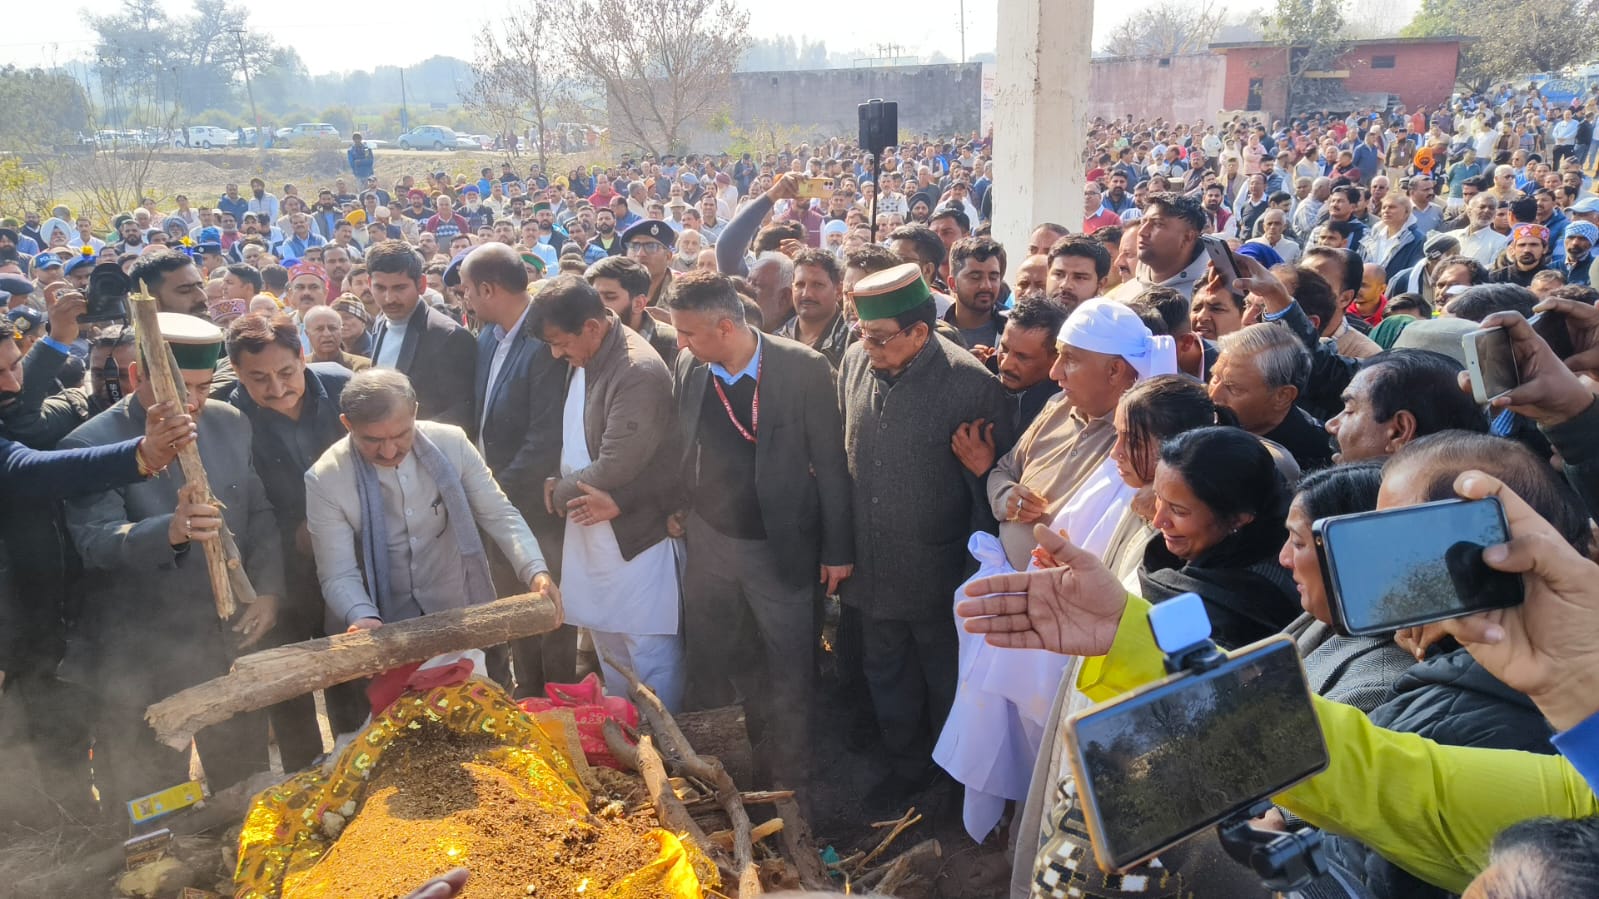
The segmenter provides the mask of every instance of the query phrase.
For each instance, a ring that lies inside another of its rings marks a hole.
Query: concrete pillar
[[[994,128],[993,234],[1007,249],[1012,271],[1021,263],[1032,228],[1041,221],[1054,221],[1077,233],[1082,225],[1083,140],[1088,99],[1093,11],[1092,0],[999,0]]]

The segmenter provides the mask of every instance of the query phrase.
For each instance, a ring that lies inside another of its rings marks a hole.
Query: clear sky
[[[473,35],[508,8],[501,0],[468,4],[441,14],[438,3],[403,0],[377,4],[330,4],[322,0],[276,0],[253,5],[250,27],[268,32],[279,42],[295,47],[313,74],[371,68],[380,63],[405,65],[434,55],[473,56]],[[905,55],[926,56],[938,51],[958,60],[961,47],[959,20],[964,5],[968,55],[994,49],[998,0],[876,0],[872,2],[820,0],[797,4],[768,0],[736,0],[751,12],[751,32],[760,37],[786,35],[825,39],[830,51],[864,50],[882,42],[901,45]],[[90,54],[94,35],[84,22],[84,12],[109,10],[116,0],[58,0],[50,4],[51,14],[10,15],[0,35],[0,64],[27,66],[58,64]],[[1155,0],[1096,0],[1095,43],[1126,14]],[[359,35],[358,46],[378,45],[403,48],[378,59],[351,47],[351,35]],[[180,14],[191,8],[189,0],[161,0],[169,13]],[[1232,0],[1222,5],[1239,10],[1260,7],[1265,0]]]

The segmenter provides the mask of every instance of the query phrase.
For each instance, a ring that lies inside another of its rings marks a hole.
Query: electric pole
[[[965,36],[964,0],[959,0],[959,20],[960,42],[960,61],[963,65],[967,59],[966,55]]]
[[[264,145],[261,123],[253,95],[253,88],[248,69],[243,42],[244,30],[241,26],[231,29],[236,38],[240,65],[246,85],[248,98],[255,127],[255,142],[258,149]]]
[[[407,96],[406,91],[404,66],[399,69],[399,75],[402,98],[402,104],[400,112],[400,126],[402,134],[409,130],[408,121]]]

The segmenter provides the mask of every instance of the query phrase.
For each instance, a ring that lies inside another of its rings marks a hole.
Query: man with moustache
[[[944,321],[958,329],[966,345],[971,348],[996,346],[1005,323],[1005,314],[997,305],[1005,271],[1006,255],[1002,245],[988,237],[967,237],[956,241],[951,247],[949,257],[950,285],[955,295],[955,302],[944,315]]]
[[[469,331],[420,300],[424,282],[422,258],[404,241],[385,241],[374,246],[365,258],[373,296],[383,315],[373,343],[372,356],[375,367],[396,369],[409,375],[419,402],[417,417],[471,428],[472,380],[476,364],[477,344]]]
[[[643,264],[632,258],[619,256],[603,258],[588,267],[584,277],[600,295],[602,302],[617,315],[622,322],[641,336],[654,348],[668,367],[674,364],[679,351],[678,336],[672,325],[658,321],[645,310],[649,304],[650,272]]]
[[[853,338],[843,313],[843,266],[836,256],[824,249],[806,248],[794,256],[793,306],[795,314],[780,326],[773,334],[802,343],[822,354],[836,370]]]
[[[1055,299],[1039,297],[1021,300],[1009,315],[995,352],[987,363],[995,371],[1013,406],[1013,414],[1009,422],[1011,434],[1025,433],[1049,401],[1062,389],[1049,375],[1059,354],[1056,337],[1069,314],[1065,305]],[[992,468],[997,455],[994,439],[995,423],[978,420],[958,427],[953,442],[953,449],[969,471],[985,471]]]
[[[1528,288],[1534,276],[1551,266],[1548,256],[1549,229],[1536,223],[1521,223],[1512,228],[1509,245],[1506,252],[1507,264],[1492,271],[1490,281],[1494,283],[1510,283]]]

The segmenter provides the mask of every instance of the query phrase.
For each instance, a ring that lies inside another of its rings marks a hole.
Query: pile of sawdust
[[[598,815],[549,808],[535,800],[526,780],[474,759],[490,744],[433,733],[391,748],[382,761],[362,805],[328,854],[306,873],[290,875],[283,894],[288,899],[316,897],[359,899],[404,896],[429,878],[464,864],[472,873],[463,897],[548,896],[579,897],[606,889],[654,859],[657,847],[645,834],[656,822],[644,817],[629,818],[610,812]]]

